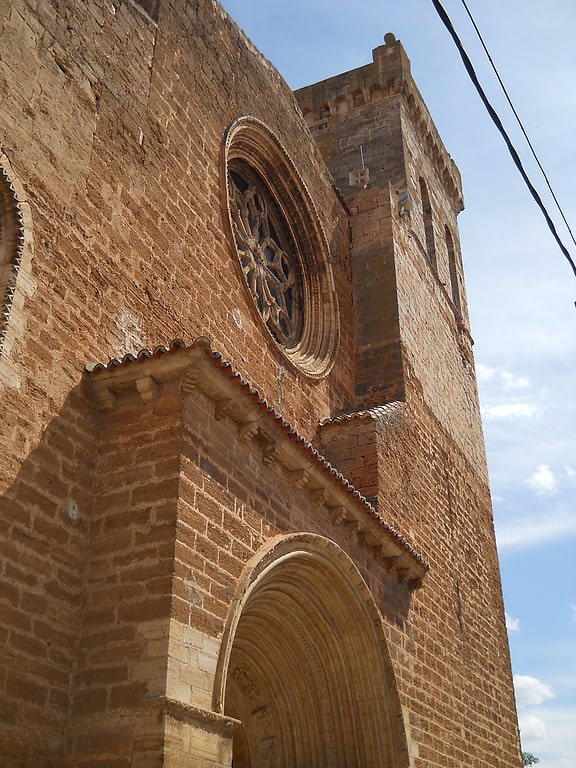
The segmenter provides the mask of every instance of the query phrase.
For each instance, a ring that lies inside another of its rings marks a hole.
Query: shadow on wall
[[[3,586],[0,592],[0,636],[4,640],[0,676],[4,681],[0,699],[4,728],[4,759],[7,766],[30,764],[61,766],[66,759],[85,759],[90,749],[103,750],[102,733],[113,732],[121,739],[123,752],[136,755],[138,729],[144,705],[165,692],[169,629],[175,598],[175,548],[181,476],[181,434],[176,424],[182,413],[181,397],[163,398],[156,404],[123,405],[122,413],[97,411],[84,381],[70,393],[58,416],[49,423],[40,441],[24,461],[15,480],[0,499],[0,514]],[[389,630],[405,629],[412,589],[377,562],[352,525],[331,523],[300,494],[297,510],[287,505],[284,528],[311,530],[346,549],[361,573],[364,585]],[[280,475],[257,464],[252,481],[279,489]],[[243,620],[241,637],[251,638],[251,619],[261,626],[261,603],[253,603]],[[202,423],[213,439],[216,422],[221,438],[230,441],[229,428],[224,421],[215,422],[210,401],[210,418]],[[266,588],[266,601],[275,616],[282,607],[282,598]],[[195,398],[189,398],[190,425],[197,429],[201,421]],[[301,576],[282,570],[304,595],[309,593]],[[327,572],[322,577],[325,593],[338,588]],[[156,627],[157,635],[143,640],[143,627]],[[310,638],[322,647],[328,642],[313,631]],[[205,476],[200,456],[192,472]],[[325,571],[310,571],[313,584]],[[194,446],[199,446],[199,434],[190,434]],[[258,446],[244,446],[243,451],[259,451]],[[353,616],[348,627],[358,629]],[[252,502],[251,515],[260,514]],[[161,465],[157,475],[151,469]]]
[[[13,483],[0,498],[0,514],[2,558],[2,588],[0,592],[0,631],[3,641],[0,678],[4,680],[0,703],[3,726],[2,752],[5,765],[63,765],[64,749],[61,733],[70,707],[70,691],[83,603],[83,584],[89,546],[94,461],[98,430],[97,420],[81,384],[70,393],[58,416],[49,423],[37,447],[30,452]]]

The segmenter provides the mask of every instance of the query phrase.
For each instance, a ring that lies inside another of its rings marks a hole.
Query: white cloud
[[[484,383],[492,379],[496,373],[496,369],[485,365],[481,363],[476,363],[476,371],[477,379],[480,384]]]
[[[520,716],[518,720],[521,738],[525,740],[544,740],[548,737],[546,725],[539,717],[533,715]]]
[[[513,374],[508,371],[502,371],[501,376],[504,390],[509,390],[526,388],[530,386],[530,382],[528,378],[523,376],[517,376]]]
[[[575,482],[576,480],[576,470],[569,466],[565,466],[565,472],[566,476],[570,482]]]
[[[553,494],[557,492],[557,483],[555,478],[548,465],[541,464],[527,481],[527,484],[535,490],[537,494],[541,495],[546,494]]]
[[[489,382],[496,386],[500,385],[504,391],[523,389],[530,387],[531,383],[527,377],[522,375],[517,375],[502,367],[490,367],[481,363],[476,363],[476,373],[479,384],[483,385]]]
[[[573,614],[573,619],[576,620],[576,604],[572,604],[570,607],[571,610]]]
[[[488,420],[503,420],[530,419],[536,415],[538,411],[536,406],[526,403],[506,403],[498,405],[486,405],[482,407],[482,415]]]
[[[541,517],[526,517],[503,521],[496,519],[496,535],[499,550],[515,548],[527,548],[535,546],[541,547],[550,542],[576,535],[576,516],[569,511],[557,513],[548,513]]]
[[[514,675],[514,685],[518,707],[522,707],[530,705],[538,705],[549,699],[553,698],[554,694],[550,686],[531,676],[525,675]]]
[[[565,703],[558,706],[548,704],[544,707],[533,709],[528,713],[522,714],[519,719],[520,734],[523,749],[530,751],[540,758],[541,764],[547,768],[576,768],[576,745],[574,739],[574,724],[576,720],[576,708],[572,705]]]
[[[520,631],[520,619],[511,617],[509,614],[505,613],[506,627],[508,631]]]

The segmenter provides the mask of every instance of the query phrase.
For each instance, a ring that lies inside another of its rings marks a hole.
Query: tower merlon
[[[364,110],[386,100],[397,98],[402,101],[406,118],[410,121],[432,160],[438,179],[443,186],[456,215],[464,209],[461,177],[458,168],[443,143],[420,93],[412,77],[410,63],[400,40],[396,39],[393,33],[387,33],[384,38],[385,44],[374,49],[372,63],[297,90],[295,93],[307,123],[313,135],[330,130],[332,117],[344,119],[352,112]],[[409,181],[401,177],[389,179],[399,190],[404,191],[409,187]],[[358,168],[351,169],[351,173],[361,170],[362,162],[358,151]],[[376,169],[369,168],[369,176],[374,179]]]

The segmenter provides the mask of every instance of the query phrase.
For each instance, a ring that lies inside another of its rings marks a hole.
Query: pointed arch
[[[380,765],[401,768],[409,763],[400,703],[379,613],[368,588],[352,561],[337,545],[325,538],[308,533],[275,538],[252,559],[242,576],[225,631],[217,670],[213,711],[240,719],[241,725],[234,737],[234,768],[253,768],[257,766],[300,766],[308,768]]]

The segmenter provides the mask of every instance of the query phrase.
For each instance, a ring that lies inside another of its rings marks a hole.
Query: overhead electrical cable
[[[576,266],[568,250],[560,238],[553,222],[539,194],[530,180],[523,166],[519,156],[498,115],[488,99],[479,81],[473,66],[456,32],[448,15],[439,0],[432,0],[433,4],[454,42],[466,69],[480,97],[492,120],[502,136],[512,158],[531,194],[541,211],[553,236],[576,276]]]
[[[507,101],[536,162],[546,182],[548,188],[573,242],[576,246],[576,241],[566,217],[552,187],[546,172],[541,163],[538,157],[531,141],[517,112],[509,94],[501,78],[477,25],[465,0],[461,0],[463,6],[483,48],[494,73],[501,87]]]

